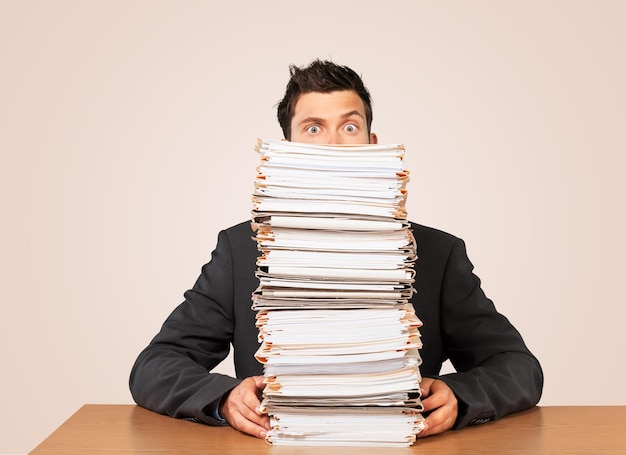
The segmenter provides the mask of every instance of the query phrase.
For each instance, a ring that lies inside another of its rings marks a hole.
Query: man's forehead
[[[342,91],[324,92],[310,92],[302,93],[298,98],[294,106],[294,116],[307,115],[311,114],[318,115],[338,115],[345,116],[358,115],[365,118],[365,107],[363,101],[355,91],[351,90],[340,90]]]

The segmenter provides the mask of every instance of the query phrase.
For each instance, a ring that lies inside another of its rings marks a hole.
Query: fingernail
[[[267,433],[265,430],[261,430],[259,434],[260,439],[261,438],[265,438]]]

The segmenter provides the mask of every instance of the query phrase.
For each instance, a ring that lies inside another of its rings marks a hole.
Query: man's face
[[[356,92],[348,90],[325,93],[317,92],[311,92],[300,95],[296,103],[293,117],[291,121],[291,141],[296,142],[323,144],[358,144],[377,143],[376,134],[368,134],[365,113],[365,108],[363,102]]]

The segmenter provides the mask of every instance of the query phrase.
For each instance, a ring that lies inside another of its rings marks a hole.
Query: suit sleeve
[[[139,355],[132,369],[129,382],[132,395],[137,404],[160,413],[179,418],[189,418],[215,425],[225,425],[225,421],[219,418],[217,410],[221,397],[239,383],[239,379],[211,372],[228,354],[234,331],[232,255],[227,234],[223,230],[218,237],[218,242],[210,262],[203,267],[202,272],[193,288],[185,293],[185,301],[175,309],[165,322],[157,335]]]
[[[448,355],[457,372],[439,377],[450,386],[459,400],[459,414],[454,428],[481,423],[532,407],[540,400],[543,384],[543,375],[539,362],[527,348],[520,334],[504,316],[497,312],[491,300],[487,298],[481,288],[479,279],[473,272],[473,266],[467,256],[464,241],[457,239],[451,250],[445,273],[441,297],[441,319],[444,341]]]

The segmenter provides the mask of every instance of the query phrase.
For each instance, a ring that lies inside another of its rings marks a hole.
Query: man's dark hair
[[[301,68],[290,64],[290,79],[287,85],[284,97],[278,104],[277,116],[285,138],[290,141],[291,133],[291,121],[294,115],[294,109],[300,95],[304,93],[315,92],[327,93],[335,91],[351,90],[356,92],[364,103],[368,133],[371,133],[372,113],[372,106],[370,94],[359,75],[349,67],[338,65],[332,62],[316,59],[307,66]]]

